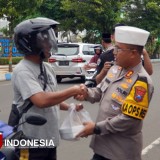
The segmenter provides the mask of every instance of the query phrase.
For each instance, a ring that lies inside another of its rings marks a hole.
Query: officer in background
[[[109,33],[103,33],[102,36],[102,40],[103,52],[100,56],[100,57],[97,62],[96,75],[98,75],[101,71],[103,67],[105,62],[108,61],[112,61],[114,60],[113,49],[114,51],[114,46],[112,45],[111,38],[111,34]]]
[[[115,41],[114,39],[115,27],[120,26],[125,26],[125,24],[123,24],[119,23],[115,25],[112,30],[112,34],[108,33],[103,33],[102,36],[102,47],[103,45],[106,49],[104,51],[101,55],[97,63],[96,73],[94,77],[95,77],[96,83],[99,84],[107,73],[107,72],[112,65],[113,65],[114,57],[113,53],[114,47],[114,41]]]
[[[142,133],[143,119],[145,118],[154,89],[151,78],[145,70],[141,62],[141,54],[149,36],[149,32],[135,27],[125,26],[115,27],[115,47],[114,52],[116,65],[112,66],[108,72],[106,76],[99,85],[95,88],[87,88],[82,83],[80,87],[84,90],[85,94],[76,96],[76,99],[81,100],[86,100],[92,103],[100,101],[100,105],[97,118],[96,123],[90,122],[85,123],[85,128],[76,137],[86,137],[93,134],[90,146],[93,150],[94,154],[92,160],[141,160],[142,142]]]

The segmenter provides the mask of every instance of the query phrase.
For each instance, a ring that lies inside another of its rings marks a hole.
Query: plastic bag
[[[78,140],[79,140],[76,136],[79,132],[83,130],[84,126],[83,125],[84,122],[92,121],[91,120],[89,113],[85,110],[83,109],[80,111],[76,111],[75,106],[75,104],[71,103],[70,105],[70,109],[68,110],[69,114],[67,116],[64,120],[61,126],[59,132],[60,130],[60,133],[61,139],[68,140],[73,140],[71,141]]]
[[[93,121],[92,120],[88,112],[89,111],[87,111],[84,109],[81,110],[77,112],[77,113],[82,123],[87,122]]]

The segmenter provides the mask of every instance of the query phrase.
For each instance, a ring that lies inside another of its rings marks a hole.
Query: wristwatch
[[[95,126],[93,132],[93,133],[98,135],[102,133],[101,132],[100,127],[98,127],[95,123]]]

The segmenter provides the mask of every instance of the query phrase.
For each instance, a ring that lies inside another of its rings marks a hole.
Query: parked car
[[[83,82],[85,81],[85,76],[86,72],[83,68],[84,64],[88,63],[91,58],[95,53],[94,52],[94,46],[97,46],[97,44],[79,43],[61,43],[59,44],[58,45],[58,53],[54,54],[49,58],[48,62],[51,64],[54,69],[56,74],[57,81],[59,84],[62,80],[62,78],[69,78],[80,77]]]

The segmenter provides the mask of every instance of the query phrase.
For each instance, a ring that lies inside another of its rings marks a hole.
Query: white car
[[[97,46],[98,44],[79,43],[61,43],[59,44],[58,45],[58,53],[55,54],[50,57],[48,61],[52,66],[54,69],[56,74],[57,82],[60,83],[63,77],[64,78],[69,78],[80,77],[84,83],[86,72],[83,68],[83,66],[87,63],[88,63],[95,53],[94,50],[94,46]]]

